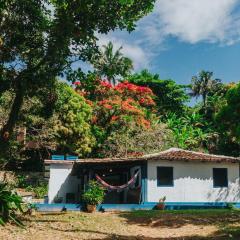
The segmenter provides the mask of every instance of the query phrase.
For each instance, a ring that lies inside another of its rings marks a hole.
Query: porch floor
[[[166,202],[165,210],[173,210],[194,209],[223,209],[228,207],[228,204],[225,202]],[[155,207],[157,203],[153,202],[146,202],[148,203],[136,204],[100,204],[97,208],[98,211],[122,211],[143,210],[153,210]],[[54,211],[58,212],[64,210],[62,209],[69,211],[79,211],[84,210],[84,205],[82,204],[67,204],[63,203],[53,204],[41,203],[37,203],[36,206],[38,211],[45,212],[46,211],[52,212]],[[235,208],[240,208],[240,203],[232,203]]]

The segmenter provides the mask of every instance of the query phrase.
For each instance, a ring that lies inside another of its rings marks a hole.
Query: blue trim
[[[83,205],[81,204],[72,204],[56,203],[52,204],[42,203],[33,204],[36,206],[36,207],[38,211],[43,212],[57,212],[61,211],[66,208],[67,210],[72,211],[78,211],[83,210]]]
[[[141,182],[141,203],[143,203],[147,201],[147,163],[145,163],[145,164],[141,166],[141,179],[142,177]]]
[[[53,160],[64,160],[64,155],[52,155],[51,158]]]
[[[68,155],[65,157],[65,160],[77,160],[78,158],[78,156]]]
[[[228,203],[224,202],[166,202],[165,205],[166,203],[165,209],[168,210],[177,210],[198,209],[223,209],[227,208]],[[102,204],[97,207],[98,212],[99,211],[110,211],[117,210],[122,211],[143,210],[153,210],[158,202],[144,202],[146,203],[138,204]],[[66,204],[62,203],[56,204],[45,204],[40,203],[34,205],[36,206],[38,211],[56,212],[63,211],[61,210],[65,209],[68,211],[77,211],[84,210],[84,205],[82,204]],[[240,208],[240,202],[234,202],[236,203],[232,203],[234,207],[239,208]]]

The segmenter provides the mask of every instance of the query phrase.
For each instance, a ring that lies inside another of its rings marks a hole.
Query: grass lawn
[[[80,212],[54,213],[38,213],[36,216],[26,217],[24,219],[25,228],[20,228],[9,224],[5,227],[0,227],[0,239],[16,239],[20,240],[25,239],[43,240],[72,239],[137,239],[149,240],[162,239],[183,240],[229,239],[240,239],[240,211],[236,210],[186,210],[182,211],[179,210],[175,211],[138,211],[114,213],[98,213],[91,214]]]

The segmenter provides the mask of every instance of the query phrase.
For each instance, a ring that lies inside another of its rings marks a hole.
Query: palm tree
[[[99,53],[101,54],[93,60],[92,63],[96,71],[96,72],[99,76],[103,76],[107,78],[109,82],[115,85],[117,81],[117,77],[124,77],[128,75],[131,71],[133,68],[133,64],[130,58],[124,57],[121,51],[122,47],[118,48],[114,53],[112,42],[107,43],[109,44],[103,46],[103,50]]]
[[[205,110],[206,108],[206,106],[207,98],[210,93],[213,93],[219,89],[220,85],[222,85],[221,80],[219,79],[213,79],[213,72],[206,71],[202,71],[197,75],[199,76],[193,76],[192,79],[191,87],[192,93],[191,91],[190,95],[196,97],[202,96],[203,102],[203,106]]]

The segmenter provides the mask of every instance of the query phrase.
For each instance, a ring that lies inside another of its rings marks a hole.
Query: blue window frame
[[[227,168],[213,168],[213,187],[228,187],[228,173]]]
[[[157,186],[162,187],[168,187],[168,186],[170,187],[174,185],[173,178],[173,167],[157,167]]]

